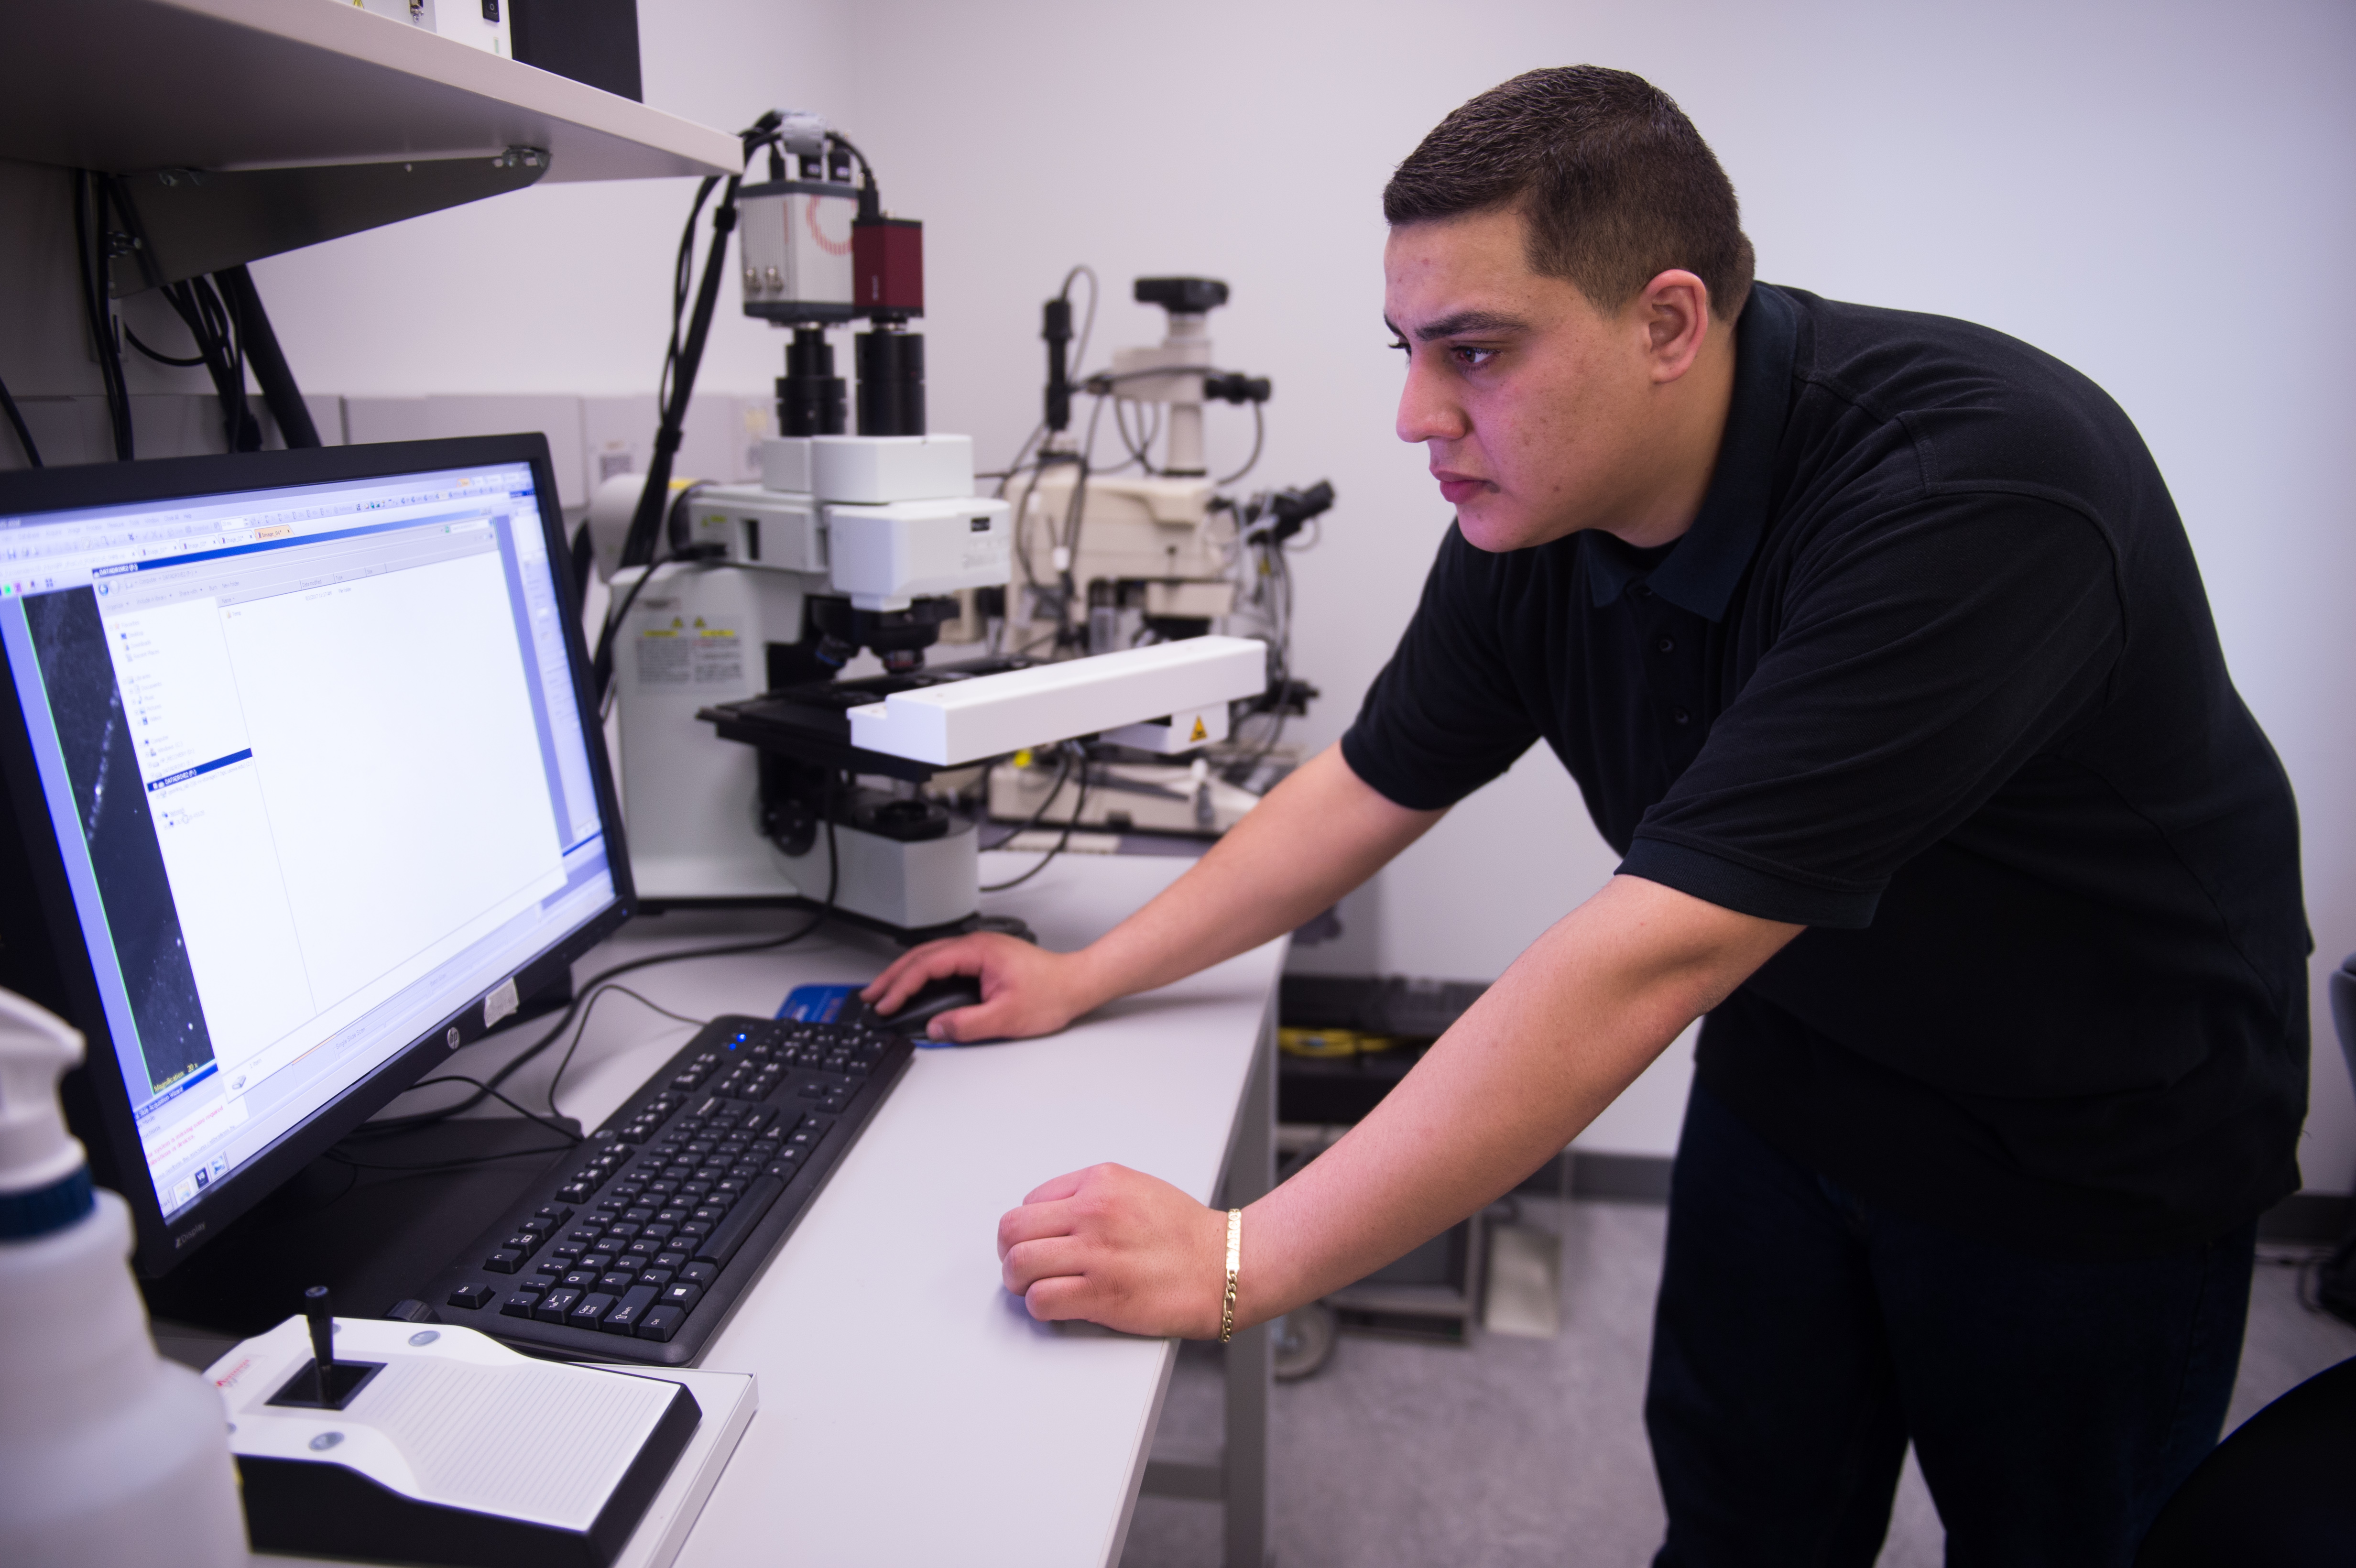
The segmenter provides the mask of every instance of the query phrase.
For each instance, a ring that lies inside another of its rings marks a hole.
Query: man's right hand
[[[1090,993],[1083,982],[1081,955],[1050,953],[1024,941],[1000,933],[981,933],[925,944],[901,955],[860,994],[882,1016],[889,1017],[925,984],[937,978],[959,974],[979,976],[982,1003],[938,1014],[926,1026],[928,1039],[944,1041],[1032,1037],[1055,1031],[1104,999]]]
[[[1167,985],[1293,929],[1359,884],[1440,819],[1441,811],[1402,808],[1358,779],[1334,745],[1288,776],[1191,869],[1137,913],[1081,952],[1057,955],[1001,933],[978,933],[924,944],[903,955],[860,994],[887,1018],[929,980],[958,974],[979,976],[983,1002],[940,1014],[927,1024],[931,1039],[952,1041],[1045,1035],[1115,997]]]

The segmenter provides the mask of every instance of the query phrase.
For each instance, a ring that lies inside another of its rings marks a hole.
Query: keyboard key
[[[519,1291],[509,1296],[502,1304],[499,1310],[502,1316],[521,1318],[530,1318],[541,1298],[541,1293],[533,1291]]]
[[[597,1326],[616,1303],[617,1297],[611,1294],[600,1291],[583,1295],[564,1317],[568,1326],[578,1328],[590,1328]]]
[[[639,1338],[659,1342],[667,1342],[674,1336],[685,1315],[680,1309],[659,1304],[647,1309],[639,1320],[637,1331]]]
[[[517,1228],[519,1233],[529,1234],[545,1240],[554,1228],[552,1221],[545,1217],[535,1215],[519,1222]]]
[[[563,1286],[579,1290],[594,1288],[601,1276],[597,1272],[581,1269],[575,1269],[562,1275],[559,1283]]]
[[[659,1298],[663,1304],[679,1307],[682,1311],[691,1309],[702,1296],[704,1287],[699,1285],[682,1282],[674,1284],[662,1290]]]
[[[656,1254],[651,1261],[654,1265],[654,1272],[675,1270],[689,1261],[691,1253],[683,1250],[669,1250]],[[674,1248],[684,1248],[687,1244],[683,1239],[672,1243]]]
[[[642,1314],[654,1304],[658,1293],[655,1287],[648,1285],[634,1285],[622,1296],[619,1301],[606,1315],[598,1326],[605,1332],[627,1335],[634,1334]]]
[[[567,1201],[575,1202],[585,1200],[594,1195],[596,1189],[594,1184],[573,1180],[568,1182],[559,1189],[559,1196]]]
[[[535,1320],[543,1322],[560,1324],[564,1322],[573,1307],[581,1300],[584,1292],[572,1288],[558,1288],[544,1295],[534,1312]]]
[[[575,1263],[584,1255],[587,1249],[579,1243],[566,1243],[552,1248],[550,1253],[552,1259]]]
[[[471,1283],[461,1286],[448,1296],[448,1305],[468,1309],[478,1309],[490,1302],[494,1295],[492,1287],[487,1285]]]
[[[528,1257],[546,1240],[545,1236],[520,1231],[507,1239],[504,1244],[506,1248],[515,1250]]]
[[[585,1254],[579,1261],[577,1266],[597,1273],[602,1273],[612,1267],[613,1254],[612,1250],[602,1247],[598,1250]]]
[[[668,1264],[642,1270],[637,1276],[637,1283],[654,1286],[659,1289],[671,1284],[676,1276],[677,1264]]]
[[[676,1226],[674,1222],[650,1221],[644,1226],[641,1232],[641,1238],[660,1241],[675,1233]]]
[[[766,1176],[756,1178],[727,1217],[716,1226],[711,1235],[701,1240],[695,1248],[697,1261],[723,1265],[732,1258],[783,1190],[783,1182]]]
[[[511,1275],[519,1271],[524,1259],[523,1253],[513,1248],[502,1248],[496,1251],[484,1260],[482,1266],[488,1272]]]
[[[552,1203],[541,1207],[537,1212],[536,1217],[549,1221],[552,1229],[561,1230],[573,1217],[574,1211],[562,1205]]]
[[[610,1272],[597,1277],[594,1287],[609,1294],[619,1295],[628,1290],[637,1283],[635,1268]]]
[[[679,1276],[680,1280],[700,1285],[708,1285],[716,1279],[718,1270],[716,1265],[699,1262],[689,1264],[679,1270]]]

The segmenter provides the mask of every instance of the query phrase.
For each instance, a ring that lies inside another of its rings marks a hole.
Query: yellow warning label
[[[1190,736],[1190,742],[1202,742],[1207,739],[1207,731],[1205,724],[1202,717],[1198,715],[1194,720]]]

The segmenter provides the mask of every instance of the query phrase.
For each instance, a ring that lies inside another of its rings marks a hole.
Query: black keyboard
[[[784,1242],[914,1054],[906,1037],[863,1025],[724,1017],[709,1023],[598,1130],[553,1165],[502,1219],[442,1272],[421,1296],[445,1322],[470,1327],[541,1354],[681,1366],[693,1360],[774,1250]]]

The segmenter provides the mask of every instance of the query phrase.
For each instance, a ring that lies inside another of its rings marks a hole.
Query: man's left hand
[[[1215,1338],[1219,1330],[1225,1290],[1226,1214],[1200,1204],[1169,1183],[1112,1163],[1058,1177],[1033,1190],[999,1221],[998,1244],[1005,1288],[1024,1296],[1030,1314],[1038,1320],[1086,1319],[1119,1331],[1149,1337]]]

